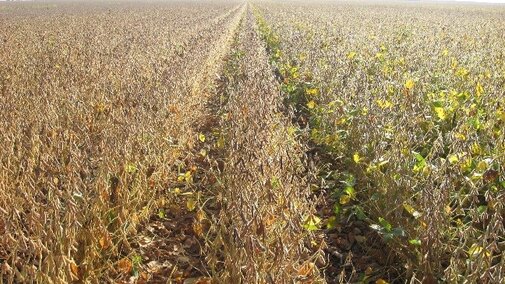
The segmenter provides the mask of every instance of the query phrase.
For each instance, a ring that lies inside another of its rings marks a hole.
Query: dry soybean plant
[[[321,278],[314,263],[318,258],[312,243],[313,235],[303,226],[315,211],[310,200],[310,189],[303,176],[304,168],[302,161],[303,149],[291,131],[290,121],[282,112],[282,99],[279,95],[279,86],[268,63],[268,57],[263,43],[257,30],[250,8],[243,20],[224,71],[228,82],[225,92],[227,104],[222,108],[220,128],[222,132],[217,147],[222,148],[224,161],[222,167],[216,166],[218,180],[214,189],[216,202],[221,211],[215,217],[208,242],[210,263],[221,283],[290,283],[294,281],[314,281]]]
[[[170,4],[154,3],[144,4],[124,3],[86,4],[57,2],[53,4],[21,3],[1,5],[0,88],[1,169],[0,196],[0,241],[1,279],[11,282],[29,281],[67,283],[73,280],[97,281],[121,271],[132,272],[136,264],[128,239],[135,235],[137,227],[166,197],[171,181],[175,180],[196,140],[195,126],[205,117],[204,98],[200,93],[211,56],[215,55],[213,43],[219,40],[240,11],[236,3],[188,3]]]
[[[161,2],[88,2],[0,3],[0,278],[0,283],[147,283],[322,283],[326,282],[501,283],[505,281],[504,197],[505,187],[505,72],[504,7],[466,4],[337,2],[323,1],[313,3],[261,1],[256,3],[191,1]],[[198,258],[198,268],[189,257]]]

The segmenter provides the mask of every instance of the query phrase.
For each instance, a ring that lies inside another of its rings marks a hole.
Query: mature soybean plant
[[[177,180],[177,169],[186,171],[185,161],[197,141],[195,125],[205,117],[205,98],[202,94],[207,72],[214,74],[213,63],[224,38],[241,13],[236,3],[101,3],[13,3],[0,6],[0,62],[0,145],[0,282],[69,283],[73,281],[111,282],[121,274],[138,276],[141,259],[132,249],[138,225],[172,197],[166,194],[167,186]]]
[[[287,102],[297,109],[302,121],[307,119],[311,140],[333,155],[340,168],[345,186],[334,188],[336,218],[357,218],[367,220],[404,262],[404,277],[433,283],[436,279],[451,282],[503,282],[505,277],[503,252],[505,248],[503,220],[504,215],[505,119],[505,41],[503,37],[505,9],[469,5],[457,7],[439,5],[383,4],[301,4],[293,5],[262,3],[257,5],[271,54],[271,59],[283,78],[283,88]]]

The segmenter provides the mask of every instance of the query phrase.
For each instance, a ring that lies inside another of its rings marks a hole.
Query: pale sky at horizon
[[[486,3],[500,3],[505,4],[505,0],[444,0],[441,2],[469,2]],[[436,0],[435,2],[437,2]]]

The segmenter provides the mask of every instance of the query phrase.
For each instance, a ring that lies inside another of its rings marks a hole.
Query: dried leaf
[[[351,199],[349,195],[345,194],[344,194],[340,196],[340,200],[339,201],[341,205],[344,205],[350,202]]]
[[[80,270],[78,266],[73,262],[71,262],[70,265],[70,270],[73,278],[74,276],[75,278],[75,279],[79,280],[80,278]]]
[[[100,238],[99,240],[100,248],[103,250],[105,250],[109,248],[110,246],[110,238],[108,233],[104,233]]]
[[[496,181],[498,179],[499,175],[498,171],[491,169],[490,169],[486,171],[483,176],[485,182],[491,183]]]
[[[315,266],[315,264],[311,262],[307,263],[303,264],[298,271],[298,276],[302,277],[306,277],[312,274],[314,270]]]
[[[203,227],[202,223],[197,220],[194,220],[192,227],[195,234],[199,237],[203,235]]]
[[[117,266],[120,271],[125,274],[130,274],[132,270],[132,265],[131,260],[125,257],[119,261],[118,260]]]
[[[189,211],[193,211],[196,207],[197,202],[196,201],[196,200],[192,198],[188,198],[186,204],[186,206]]]

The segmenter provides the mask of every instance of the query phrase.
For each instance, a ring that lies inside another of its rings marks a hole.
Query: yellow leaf
[[[489,257],[491,255],[489,251],[486,250],[482,247],[477,244],[474,244],[469,248],[468,253],[470,257],[474,257],[478,256],[482,253],[484,252],[485,255]]]
[[[484,172],[488,167],[488,166],[487,162],[483,160],[484,161],[480,161],[477,165],[476,169],[478,170],[476,171]]]
[[[447,214],[451,214],[452,210],[451,206],[447,205],[444,207],[445,214],[446,213]]]
[[[481,153],[483,152],[481,147],[480,146],[477,142],[474,142],[471,146],[471,148],[472,154],[477,155],[483,154]]]
[[[355,163],[359,163],[361,159],[359,155],[360,154],[356,152],[355,154],[354,152],[353,159]]]
[[[454,137],[458,139],[458,140],[465,141],[466,141],[466,136],[464,134],[460,133],[456,133],[455,135],[454,133]]]
[[[444,108],[440,107],[435,107],[434,109],[437,116],[440,120],[445,120],[446,118],[446,114]]]
[[[458,70],[457,68],[456,75],[463,78],[464,77],[468,75],[469,73],[469,72],[466,68],[462,67],[461,66]]]
[[[317,95],[318,93],[318,89],[316,88],[310,88],[306,90],[306,94],[309,95]]]
[[[293,136],[296,132],[296,128],[293,126],[289,126],[287,129],[288,135]]]
[[[350,59],[354,59],[357,54],[356,52],[350,52],[347,54],[347,58]]]
[[[201,142],[205,142],[206,138],[204,134],[200,133],[198,136],[198,138]]]
[[[403,204],[404,209],[415,218],[417,219],[418,218],[421,216],[421,213],[414,209],[414,207],[409,204],[405,202]]]
[[[316,103],[312,100],[307,103],[307,107],[310,109],[313,109],[316,105]]]
[[[448,159],[451,164],[456,164],[459,160],[458,156],[454,154],[450,155],[449,155]]]
[[[204,229],[202,222],[196,219],[193,221],[192,228],[194,232],[197,236],[202,236]]]
[[[341,205],[344,205],[350,202],[350,198],[351,199],[349,195],[345,194],[344,194],[340,196],[340,200],[339,201]]]
[[[376,102],[379,107],[383,109],[391,108],[393,105],[390,101],[386,100],[377,99]]]
[[[192,181],[192,175],[191,171],[186,171],[186,172],[183,176],[185,181],[191,183]]]
[[[505,122],[505,110],[497,110],[496,113],[496,117],[497,115],[498,119],[503,120],[501,121]]]
[[[370,275],[374,272],[373,271],[372,267],[368,266],[370,267],[367,267],[365,271],[365,275],[369,276]]]
[[[189,211],[193,211],[196,207],[196,203],[197,203],[195,199],[191,198],[189,198],[186,203],[187,208]]]
[[[128,173],[133,173],[137,171],[137,167],[135,165],[131,163],[127,163],[125,166],[125,171]]]
[[[217,141],[216,144],[217,147],[220,148],[224,148],[225,144],[225,140],[224,136],[220,136]]]
[[[406,89],[410,90],[411,89],[414,87],[415,83],[412,79],[408,79],[405,83],[404,85]]]
[[[201,149],[200,152],[199,152],[202,157],[205,157],[207,155],[207,151],[205,149]]]
[[[321,223],[321,219],[317,216],[313,215],[309,216],[308,216],[305,218],[303,227],[308,230],[311,231],[318,230],[319,228],[319,224]]]
[[[374,283],[379,284],[388,284],[388,282],[381,278],[375,281],[377,282]]]
[[[482,85],[479,83],[481,82],[477,82],[476,89],[476,96],[479,97],[483,94],[484,91]]]

